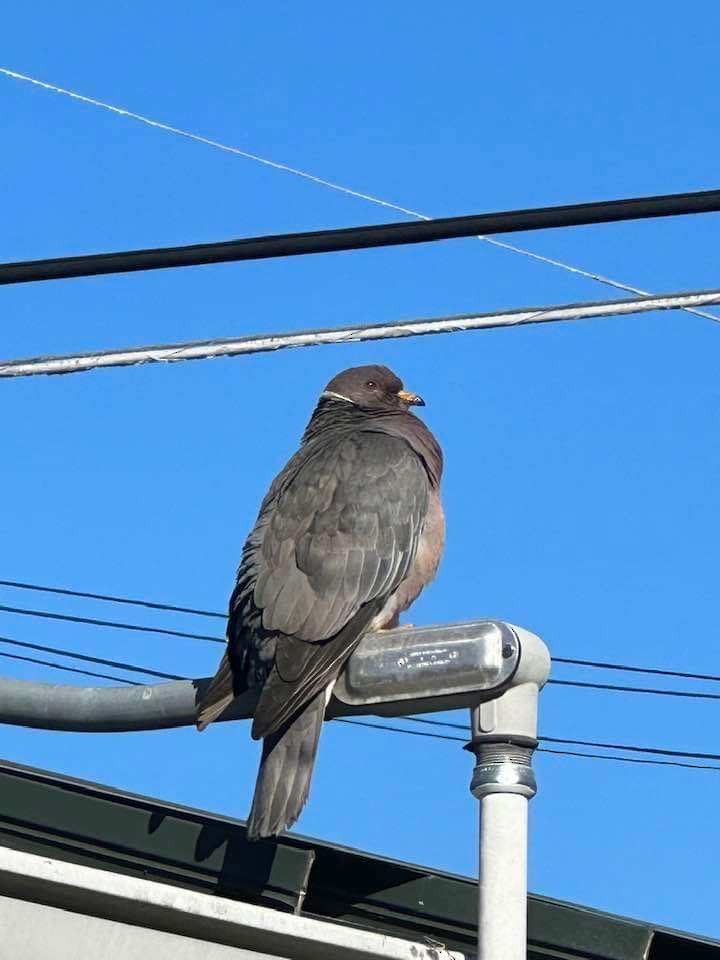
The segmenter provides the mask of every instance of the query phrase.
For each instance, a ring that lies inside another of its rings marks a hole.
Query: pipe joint
[[[536,778],[531,764],[532,760],[533,747],[507,741],[505,742],[483,742],[471,744],[470,748],[475,752],[477,763],[474,769],[470,787],[472,793],[478,800],[490,794],[501,793],[519,794],[529,800],[537,793]]]

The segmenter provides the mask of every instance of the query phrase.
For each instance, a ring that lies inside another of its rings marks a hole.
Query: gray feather
[[[442,455],[434,437],[422,422],[407,412],[391,411],[376,415],[352,404],[321,401],[303,437],[301,447],[270,486],[244,550],[230,605],[227,633],[228,648],[220,668],[197,710],[200,729],[220,715],[238,691],[259,686],[260,694],[253,721],[252,737],[265,739],[248,831],[250,839],[274,835],[295,821],[306,800],[325,707],[325,694],[372,622],[403,591],[414,598],[428,579],[414,567],[423,538],[430,497],[436,494],[442,470]]]
[[[219,717],[231,703],[235,696],[233,674],[226,650],[223,656],[217,671],[202,699],[198,707],[196,718],[196,726],[199,731],[203,731],[208,725]]]
[[[262,754],[251,811],[247,826],[248,838],[254,840],[276,835],[296,821],[307,799],[325,710],[325,695],[324,690],[308,703],[302,711],[279,731],[264,739]]]

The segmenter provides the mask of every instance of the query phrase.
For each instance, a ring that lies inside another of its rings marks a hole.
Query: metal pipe
[[[480,863],[478,953],[480,960],[525,960],[527,952],[527,862],[528,832],[528,799],[522,795],[506,793],[486,794],[480,801]]]
[[[515,627],[523,654],[511,686],[498,698],[480,703],[471,712],[472,739],[467,748],[475,753],[476,761],[470,790],[479,801],[480,817],[478,955],[481,960],[525,960],[527,953],[527,880],[528,802],[535,795],[537,787],[531,763],[533,751],[537,745],[537,708],[539,691],[546,682],[550,671],[549,652],[541,640],[529,632]]]
[[[399,629],[366,636],[349,662],[336,687],[326,717],[371,714],[394,717],[410,712],[432,712],[472,706],[484,697],[499,695],[511,682],[520,661],[520,649],[515,630],[503,622],[486,620],[445,626]],[[195,723],[196,705],[210,682],[210,678],[126,687],[88,687],[42,683],[0,678],[0,722],[35,728],[82,732],[123,732],[188,726]],[[253,713],[257,695],[250,691],[236,699],[222,720],[250,718]]]

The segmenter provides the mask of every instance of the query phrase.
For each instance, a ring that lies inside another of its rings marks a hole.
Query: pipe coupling
[[[474,742],[468,747],[476,754],[477,762],[473,772],[470,790],[477,799],[493,793],[508,793],[519,794],[530,800],[537,791],[536,778],[531,764],[533,747],[517,745],[511,742],[494,742],[490,743]]]

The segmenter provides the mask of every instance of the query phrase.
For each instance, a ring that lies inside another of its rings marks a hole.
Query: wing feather
[[[331,682],[376,615],[407,574],[415,555],[428,506],[429,480],[422,461],[402,438],[375,432],[361,432],[342,437],[298,467],[289,482],[279,487],[266,509],[261,542],[253,555],[256,569],[252,599],[261,616],[263,633],[275,635],[275,655],[256,710],[252,736],[267,736],[283,724],[310,699]]]
[[[428,478],[420,459],[402,439],[378,433],[358,433],[345,438],[301,467],[277,498],[263,539],[254,594],[255,605],[262,610],[263,628],[314,642],[328,640],[354,616],[363,604],[392,592],[406,572],[414,555],[427,507]]]

